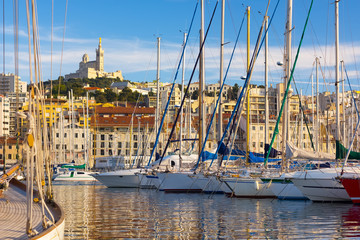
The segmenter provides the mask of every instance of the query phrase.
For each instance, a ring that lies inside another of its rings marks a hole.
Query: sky
[[[42,77],[44,81],[76,71],[83,55],[87,53],[91,60],[95,60],[95,50],[101,36],[104,53],[104,70],[108,72],[121,70],[125,79],[137,82],[149,82],[156,79],[157,59],[157,37],[161,38],[161,62],[160,81],[172,83],[177,69],[185,32],[189,32],[189,38],[185,55],[185,85],[189,80],[199,50],[200,5],[196,11],[193,26],[190,32],[189,28],[197,0],[106,0],[102,1],[88,0],[69,0],[66,8],[66,0],[43,1],[37,0],[37,10],[40,44]],[[306,94],[311,94],[311,74],[316,80],[314,63],[317,56],[320,60],[319,85],[320,92],[334,90],[335,73],[334,0],[321,0],[314,3],[294,74],[296,86]],[[229,69],[226,79],[226,84],[232,85],[236,84],[243,85],[241,78],[246,73],[246,24],[242,27],[233,60],[229,67],[229,60],[247,6],[251,7],[250,21],[251,49],[252,54],[268,2],[267,0],[225,0],[225,35],[224,72]],[[339,17],[340,21],[340,59],[344,60],[353,89],[360,89],[359,75],[360,61],[360,32],[357,28],[356,19],[360,5],[360,0],[340,1]],[[276,63],[283,60],[284,38],[286,16],[287,0],[280,0],[269,29],[269,84],[275,85],[282,81],[283,69]],[[207,84],[217,83],[219,79],[221,1],[219,1],[205,45],[205,80]],[[14,41],[12,1],[5,1],[5,8],[1,7],[1,45],[0,72],[4,72],[3,47],[5,37],[5,72],[14,73]],[[29,82],[28,42],[25,1],[19,1],[19,75],[23,81]],[[292,57],[294,61],[311,0],[297,0],[293,4]],[[264,45],[254,67],[251,84],[264,85]],[[205,28],[207,28],[217,0],[205,0]],[[51,42],[52,2],[54,3],[53,20],[53,50],[51,55]],[[278,0],[271,0],[268,15],[272,16]],[[175,82],[181,83],[181,70]],[[198,81],[196,73],[192,82]],[[5,36],[3,33],[3,23],[5,27]],[[2,21],[5,13],[5,23]]]

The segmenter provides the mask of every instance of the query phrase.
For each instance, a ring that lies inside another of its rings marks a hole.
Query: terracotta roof
[[[16,137],[8,137],[6,142],[8,143],[6,144],[16,144],[17,140]],[[0,139],[0,145],[4,145],[5,140],[5,136],[1,136]],[[22,144],[23,142],[23,141],[20,137],[19,139],[19,144]]]
[[[84,87],[85,90],[101,90],[101,88],[95,87]]]
[[[132,114],[134,111],[135,108],[135,114],[155,114],[155,108],[141,108],[123,107],[96,107],[96,111],[95,109],[96,114]]]
[[[130,126],[131,122],[131,116],[109,117],[96,117],[96,119],[93,115],[90,122],[92,127],[116,127],[121,126],[125,127]],[[147,124],[150,128],[154,126],[154,117],[144,117],[140,118],[134,117],[133,120],[133,127],[137,127],[140,121],[140,127],[146,127]],[[95,118],[96,120],[96,126],[95,123]]]

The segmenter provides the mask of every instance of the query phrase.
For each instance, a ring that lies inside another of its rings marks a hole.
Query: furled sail
[[[308,159],[335,159],[335,155],[330,153],[318,152],[319,151],[313,152],[315,151],[309,151],[297,148],[293,143],[289,142],[287,142],[286,149],[286,158],[289,159],[297,158]]]

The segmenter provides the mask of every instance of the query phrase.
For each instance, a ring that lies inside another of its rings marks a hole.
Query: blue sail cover
[[[212,153],[207,151],[206,152],[205,150],[204,155],[203,161],[211,160],[213,159],[217,159],[217,154]],[[233,160],[231,161],[237,160],[241,157],[237,156],[230,156],[230,159],[228,160]],[[224,156],[224,160],[227,160],[228,158],[228,156]]]
[[[264,163],[265,158],[263,157],[256,156],[253,152],[250,152],[249,155],[250,163]],[[270,158],[269,157],[268,162],[274,162],[281,161],[281,159],[277,158]]]
[[[265,159],[263,154],[259,153],[250,152],[249,155],[250,163],[263,163]],[[246,151],[241,150],[237,149],[232,149],[231,154],[230,160],[236,160],[240,158],[239,156],[244,156],[246,155]],[[230,152],[228,148],[227,149],[225,145],[222,141],[222,143],[220,143],[219,153],[225,155],[229,155],[229,151]],[[280,153],[277,150],[272,148],[271,151],[272,151],[274,156],[276,156]],[[274,162],[279,161],[281,160],[277,158],[273,158],[268,160],[270,162]],[[225,156],[224,159],[227,159],[227,156]],[[231,159],[234,157],[236,159]]]

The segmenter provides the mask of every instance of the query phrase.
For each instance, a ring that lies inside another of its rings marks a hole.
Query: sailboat
[[[57,173],[53,177],[53,181],[56,182],[62,181],[60,182],[69,181],[74,182],[81,181],[79,182],[90,181],[96,181],[96,179],[92,176],[93,172],[88,171],[88,166],[89,160],[87,143],[85,138],[88,134],[87,128],[89,123],[88,122],[88,92],[86,99],[87,105],[87,113],[86,115],[83,106],[84,129],[83,127],[84,132],[83,134],[85,143],[84,144],[84,165],[76,165],[70,164],[64,165],[56,169]],[[73,93],[72,90],[69,94],[69,100],[71,104],[71,135],[70,140],[73,139],[74,141],[74,129],[76,125],[74,123],[74,102]],[[73,150],[72,156],[74,159],[74,148]],[[60,169],[64,170],[66,171],[60,171]],[[70,106],[69,109],[70,111]]]
[[[24,112],[18,111],[19,101],[16,102],[16,119],[17,117],[16,133],[21,133],[20,118],[27,130],[23,143],[23,151],[17,153],[23,165],[15,164],[9,170],[4,167],[4,171],[0,176],[0,194],[1,198],[0,205],[0,214],[2,222],[0,225],[0,235],[2,239],[39,239],[43,240],[52,239],[64,239],[65,218],[64,213],[59,205],[53,201],[51,180],[50,175],[50,168],[51,162],[48,129],[45,123],[45,113],[40,110],[45,108],[45,104],[40,76],[36,72],[40,70],[37,19],[36,13],[38,8],[33,1],[26,1],[28,31],[29,51],[30,89],[28,111]],[[19,34],[18,25],[19,8],[18,1],[14,1],[15,66],[16,71],[15,76],[18,77],[18,38]],[[16,180],[17,171],[22,168],[25,168],[26,184]],[[15,86],[17,95],[20,92],[16,81]],[[45,174],[49,179],[45,182]],[[35,68],[35,82],[33,71]],[[29,22],[32,17],[33,21]],[[21,136],[17,136],[18,140]]]
[[[236,174],[228,174],[222,177],[221,176],[221,181],[225,183],[231,191],[227,191],[226,194],[236,197],[243,197],[266,198],[274,198],[275,196],[269,188],[270,184],[262,182],[259,176],[262,176],[262,171],[257,168],[252,168],[249,166],[245,166],[239,169]],[[258,40],[251,61],[250,60],[249,26],[250,7],[247,8],[248,24],[248,62],[247,75],[245,81],[244,86],[239,95],[239,98],[237,102],[237,106],[240,106],[240,100],[243,95],[244,91],[249,91],[249,83],[252,73],[254,64],[256,60],[258,52],[260,49],[260,42],[263,29],[267,22],[267,17],[264,17],[261,28],[259,34]],[[251,154],[249,150],[249,124],[247,124],[247,143],[246,160],[249,164],[251,160]],[[247,106],[247,119],[249,119],[250,108],[249,105],[249,92],[246,93],[248,105]],[[241,117],[238,117],[238,121],[240,122]],[[234,142],[234,137],[233,136],[232,147]],[[267,25],[265,30],[267,33]],[[237,121],[236,125],[240,125]],[[267,15],[267,8],[265,16]],[[232,149],[228,152],[231,153]],[[246,122],[249,123],[249,120]]]
[[[346,162],[346,158],[342,167],[338,167],[338,166],[326,169],[322,169],[299,172],[297,176],[293,177],[292,181],[306,197],[314,201],[350,201],[350,197],[338,177],[350,178],[354,176],[357,176],[360,171],[360,166],[345,166]],[[339,1],[335,1],[335,6],[335,55],[336,69],[335,67],[336,75],[336,141],[337,159],[339,159],[340,141],[340,118],[339,83],[339,12]]]

